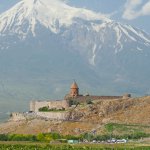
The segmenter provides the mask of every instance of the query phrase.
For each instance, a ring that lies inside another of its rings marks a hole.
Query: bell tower
[[[70,91],[70,96],[73,97],[79,96],[79,89],[77,83],[74,81],[71,86]]]

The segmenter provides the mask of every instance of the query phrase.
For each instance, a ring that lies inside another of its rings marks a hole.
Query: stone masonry
[[[45,107],[49,107],[49,109],[54,109],[52,108],[60,109],[64,108],[67,109],[69,107],[67,101],[65,100],[57,100],[53,101],[31,101],[30,104],[30,111],[37,112],[39,112],[39,108]]]

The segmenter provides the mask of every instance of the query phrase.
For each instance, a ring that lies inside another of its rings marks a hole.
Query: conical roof
[[[76,82],[74,81],[71,86],[71,89],[78,89],[78,86]]]

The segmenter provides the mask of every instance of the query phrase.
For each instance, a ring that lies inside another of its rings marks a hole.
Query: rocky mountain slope
[[[94,130],[101,134],[105,134],[106,132],[106,125],[111,124],[109,123],[114,123],[118,125],[115,132],[118,134],[121,127],[126,129],[124,132],[124,130],[119,134],[126,132],[131,132],[131,130],[135,130],[144,131],[147,133],[150,133],[150,115],[149,117],[150,111],[150,98],[148,95],[147,97],[135,98],[124,99],[116,100],[98,100],[93,103],[95,104],[85,105],[80,105],[73,111],[72,116],[73,121],[53,121],[42,119],[38,119],[38,118],[21,121],[11,121],[4,123],[0,125],[0,133],[7,133],[30,134],[37,134],[43,132],[45,133],[50,132],[58,132],[62,134],[70,134],[77,135],[83,133],[90,132]]]
[[[150,62],[150,36],[143,31],[134,27],[116,22],[101,14],[93,12],[87,9],[71,7],[68,4],[61,0],[22,0],[9,10],[1,14],[0,15],[0,90],[0,110],[6,113],[17,109],[19,111],[27,109],[27,103],[32,99],[51,99],[51,97],[55,99],[66,94],[70,83],[74,78],[82,85],[83,93],[94,91],[92,94],[107,95],[121,95],[124,93],[132,93],[136,95],[142,95],[149,94],[150,90],[149,86],[150,82],[149,78],[150,74],[149,66]]]

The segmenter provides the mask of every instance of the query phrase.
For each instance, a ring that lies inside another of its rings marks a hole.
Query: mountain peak
[[[67,3],[63,0],[21,0],[21,3],[23,3],[27,4],[31,6],[32,5],[39,4],[42,3],[40,4],[54,5],[64,5]]]
[[[25,30],[28,31],[32,31],[33,36],[34,34],[34,30],[37,23],[39,23],[43,26],[49,29],[53,32],[55,33],[57,32],[57,28],[58,27],[65,26],[70,26],[74,21],[75,23],[75,18],[79,18],[81,19],[90,21],[91,20],[100,20],[103,22],[107,22],[111,20],[101,14],[96,13],[92,11],[82,8],[78,8],[69,6],[64,0],[22,0],[9,10],[0,15],[0,21],[1,19],[0,26],[0,33],[12,32],[15,33],[25,35],[24,31],[22,31],[21,27],[22,27],[26,24],[28,24],[28,29]],[[57,26],[56,28],[56,23],[57,21]]]

